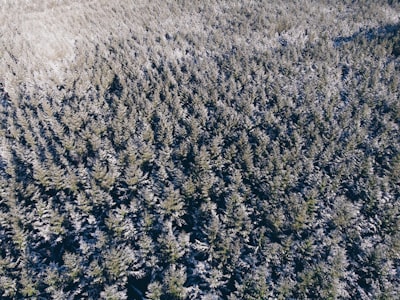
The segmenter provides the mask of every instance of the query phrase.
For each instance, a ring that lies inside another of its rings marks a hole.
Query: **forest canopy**
[[[74,0],[14,1],[0,0],[0,299],[386,299],[400,299],[400,20],[400,4],[396,1],[316,1],[251,0],[81,1]]]

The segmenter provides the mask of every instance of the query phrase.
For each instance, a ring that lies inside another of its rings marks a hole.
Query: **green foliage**
[[[184,268],[177,269],[175,265],[172,265],[170,269],[166,272],[164,279],[164,283],[167,296],[170,299],[185,299],[186,297],[186,290],[184,286],[184,284],[186,280],[186,273]]]
[[[400,184],[399,20],[400,6],[393,1],[246,1],[107,1],[3,1],[0,11],[0,139],[0,297],[6,299],[392,299],[400,299]]]

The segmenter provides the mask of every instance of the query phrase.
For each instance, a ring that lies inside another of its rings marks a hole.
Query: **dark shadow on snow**
[[[400,23],[398,24],[388,24],[377,28],[365,29],[361,29],[350,36],[340,36],[333,39],[334,45],[335,47],[339,47],[347,43],[353,42],[357,40],[365,38],[368,41],[383,39],[391,39],[396,38],[396,35],[399,35]],[[397,42],[397,47],[394,47],[393,54],[397,56],[400,55],[400,50]]]

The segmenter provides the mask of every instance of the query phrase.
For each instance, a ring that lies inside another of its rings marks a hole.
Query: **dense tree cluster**
[[[29,54],[18,54],[17,46],[0,44],[5,82],[0,87],[0,294],[2,299],[376,299],[398,299],[400,295],[400,57],[400,25],[392,16],[400,13],[400,6],[392,1],[343,1],[339,4],[328,1],[171,1],[115,1],[97,0],[80,7],[75,1],[64,1],[66,14],[78,13],[74,21],[87,22],[74,44],[74,58],[58,73],[37,62],[29,67]],[[50,0],[35,7],[31,3],[27,10],[41,11],[58,4]],[[66,11],[74,5],[84,9]]]

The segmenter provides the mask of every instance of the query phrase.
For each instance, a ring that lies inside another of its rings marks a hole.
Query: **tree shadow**
[[[388,40],[392,40],[393,44],[392,54],[396,56],[400,56],[400,43],[399,45],[400,37],[400,23],[396,24],[387,24],[383,26],[377,28],[363,29],[363,28],[353,34],[349,36],[340,36],[333,39],[334,45],[336,47],[340,47],[348,43],[353,42],[359,41],[361,39],[366,39],[367,41],[371,41],[378,40],[376,41]]]
[[[0,82],[0,104],[5,107],[9,106],[10,98],[8,94],[4,89],[4,86],[2,82]]]

